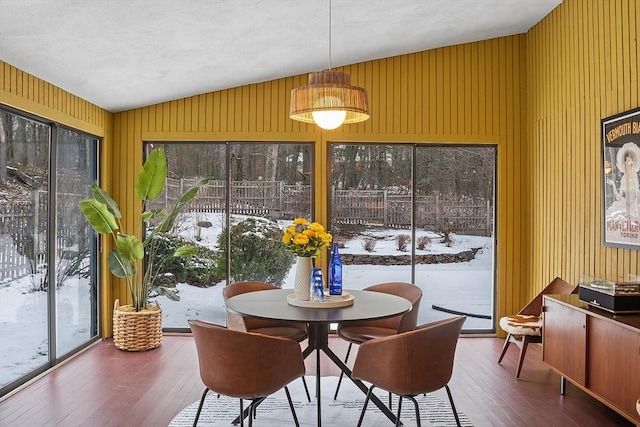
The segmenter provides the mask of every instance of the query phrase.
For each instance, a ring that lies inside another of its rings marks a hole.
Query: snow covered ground
[[[444,246],[436,234],[429,234],[432,243],[418,254],[458,253],[473,248],[481,248],[474,260],[462,263],[416,265],[415,282],[423,289],[423,295],[418,322],[421,323],[453,315],[432,309],[432,305],[472,314],[493,315],[493,294],[494,248],[492,238],[474,236],[454,235],[452,247]],[[0,283],[0,387],[46,362],[48,351],[47,324],[47,293],[34,290],[34,276]],[[90,298],[87,281],[71,277],[56,291],[58,328],[58,356],[90,338]],[[225,309],[221,293],[224,283],[208,288],[200,288],[181,283],[178,287],[181,300],[177,303],[162,296],[158,299],[163,311],[163,327],[187,328],[187,319],[196,318],[221,323],[225,323]],[[360,289],[378,283],[390,281],[411,281],[410,266],[345,265],[343,269],[343,289]],[[406,230],[383,230],[375,233],[378,239],[373,254],[365,250],[361,239],[349,240],[340,252],[346,254],[371,254],[379,256],[404,254],[397,250],[395,236],[400,233],[407,234]],[[200,244],[213,247],[222,225],[218,218],[208,218],[214,226],[202,230]],[[469,316],[463,329],[490,331],[493,327],[493,320]],[[295,272],[292,267],[283,287],[292,289]],[[195,234],[195,228],[187,228],[186,235]],[[203,221],[203,216],[199,215],[191,221]],[[290,222],[282,222],[283,227]]]
[[[453,247],[447,247],[439,243],[437,236],[432,235],[432,244],[423,251],[416,251],[419,254],[457,253],[473,248],[482,248],[472,262],[443,264],[422,264],[416,266],[415,283],[424,289],[419,318],[419,324],[452,315],[451,314],[433,310],[432,305],[473,314],[491,315],[493,308],[492,304],[493,246],[490,238],[474,236],[455,236]],[[221,294],[224,284],[205,289],[191,286],[187,284],[178,284],[181,301],[175,302],[160,296],[159,302],[163,310],[163,326],[168,327],[188,327],[187,320],[191,318],[199,318],[220,323],[225,322],[225,311],[223,299]],[[344,265],[343,270],[343,289],[360,289],[378,283],[394,281],[411,281],[410,266],[354,265]],[[396,249],[395,235],[406,231],[389,230],[377,233],[386,236],[383,240],[378,240],[373,253],[366,252],[360,239],[349,241],[340,252],[346,254],[367,254],[379,256],[404,254]],[[469,317],[465,325],[465,329],[488,330],[492,328],[492,320]],[[293,289],[295,269],[291,268],[283,287]]]

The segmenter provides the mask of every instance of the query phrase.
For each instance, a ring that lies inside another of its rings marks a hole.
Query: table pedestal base
[[[329,323],[308,323],[308,345],[302,354],[305,359],[314,351],[316,351],[316,387],[317,409],[317,425],[321,427],[321,391],[320,380],[321,376],[320,367],[320,351],[324,352],[345,375],[366,395],[369,390],[362,381],[351,378],[351,369],[328,347]],[[396,421],[396,416],[378,397],[372,394],[370,399],[395,425]]]

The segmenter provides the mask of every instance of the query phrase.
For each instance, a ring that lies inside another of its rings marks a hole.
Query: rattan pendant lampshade
[[[320,127],[327,130],[336,129],[344,123],[350,124],[364,121],[369,118],[369,113],[367,93],[364,88],[352,86],[350,76],[346,73],[331,70],[331,0],[329,0],[329,69],[309,74],[307,86],[296,88],[291,91],[290,118],[299,121],[316,124]]]
[[[348,124],[361,122],[369,119],[369,114],[367,93],[365,89],[351,85],[350,77],[347,73],[328,70],[317,72],[309,73],[308,85],[293,89],[291,93],[290,118],[307,123],[315,123],[326,130],[335,129],[344,123]]]

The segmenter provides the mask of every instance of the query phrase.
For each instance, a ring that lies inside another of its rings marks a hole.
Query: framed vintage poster
[[[639,183],[640,157],[640,108],[619,114],[602,120],[603,174],[603,235],[604,245],[634,249],[640,249],[640,187]]]

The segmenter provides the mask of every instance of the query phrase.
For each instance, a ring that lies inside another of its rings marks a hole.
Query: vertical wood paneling
[[[184,100],[174,100],[167,103],[170,120],[169,121],[169,131],[173,132],[184,131],[178,128],[178,120],[180,112],[178,108],[181,104],[180,104]]]
[[[428,67],[424,60],[424,56],[419,54],[414,54],[415,60],[415,66],[413,80],[415,83],[415,91],[410,99],[410,105],[415,105],[415,108],[413,116],[415,120],[414,134],[422,134],[426,133],[425,125],[426,120],[423,119],[428,107],[428,92],[426,86],[428,82],[427,78],[422,76],[428,76]]]
[[[638,106],[638,21],[638,0],[594,0],[588,3],[577,0],[566,0],[527,34],[528,70],[528,124],[530,139],[526,149],[531,161],[528,178],[532,192],[527,203],[534,212],[527,230],[533,249],[532,292],[557,275],[577,284],[581,273],[617,280],[630,273],[638,273],[640,251],[605,247],[602,243],[602,167],[600,119]],[[549,131],[540,131],[539,124],[547,122]]]
[[[402,104],[401,81],[406,77],[402,72],[402,59],[406,56],[390,58],[388,62],[389,66],[388,93],[392,94],[391,102],[389,106],[391,112],[389,116],[391,120],[392,125],[388,130],[395,134],[399,134],[403,132],[401,130],[404,119],[404,107]],[[344,132],[347,129],[343,128]]]
[[[386,80],[387,82],[386,60],[382,60],[374,62],[374,70],[376,83],[372,89],[373,101],[370,100],[371,106],[370,104],[371,118],[376,117],[379,119],[372,123],[372,130],[377,133],[382,133],[387,126],[386,106],[390,104],[391,101],[387,99]]]
[[[205,102],[204,115],[204,132],[211,132],[213,126],[214,106],[213,108],[214,103],[213,94],[209,93],[205,95],[205,99],[204,104]]]
[[[427,79],[428,89],[427,95],[429,100],[428,105],[428,117],[423,117],[427,119],[427,124],[425,127],[425,133],[433,135],[437,133],[437,112],[438,108],[437,103],[437,89],[438,85],[437,78],[437,68],[436,55],[432,50],[431,52],[422,54],[425,58],[424,62],[428,64],[428,73],[424,76]]]
[[[411,106],[419,107],[415,96],[416,92],[420,91],[421,84],[416,78],[416,73],[420,72],[418,65],[416,63],[417,57],[414,53],[413,55],[407,55],[406,76],[405,80],[406,84],[403,88],[403,90],[406,94],[406,98],[404,102],[404,106],[406,110],[403,114],[407,121],[407,125],[403,132],[417,134],[416,124],[420,122],[417,118],[418,108],[411,109]],[[415,91],[409,90],[409,87],[415,88]]]
[[[449,68],[445,71],[445,75],[451,78],[451,80],[446,82],[445,83],[448,89],[444,92],[448,94],[449,102],[448,101],[449,107],[445,109],[449,117],[445,117],[445,123],[449,123],[449,126],[445,126],[445,133],[453,135],[458,134],[458,125],[459,121],[458,108],[458,89],[460,80],[458,58],[458,51],[459,46],[455,46],[447,50],[451,54],[446,56],[446,60],[445,68]]]
[[[54,86],[7,63],[0,60],[0,103],[28,112],[35,115],[55,121],[100,137],[106,137],[104,129],[111,119],[111,113],[101,109],[94,105]]]

